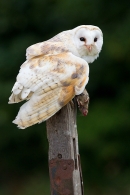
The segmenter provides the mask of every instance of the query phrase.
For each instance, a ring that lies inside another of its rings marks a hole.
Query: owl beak
[[[92,49],[92,45],[86,45],[87,48],[90,53]]]

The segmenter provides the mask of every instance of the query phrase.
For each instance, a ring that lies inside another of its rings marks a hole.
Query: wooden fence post
[[[80,159],[78,145],[78,138],[76,120],[76,107],[72,102],[70,103],[69,103],[64,107],[57,113],[47,121],[47,134],[49,145],[49,169],[50,179],[51,191],[51,195],[82,195],[84,194],[83,189],[83,183],[81,171]]]

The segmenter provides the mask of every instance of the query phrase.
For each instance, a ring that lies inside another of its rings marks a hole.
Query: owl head
[[[81,25],[83,26],[79,26],[73,29],[73,40],[74,44],[78,51],[80,57],[87,61],[88,63],[92,63],[99,55],[100,52],[102,48],[103,42],[103,36],[102,32],[97,26],[87,25]]]

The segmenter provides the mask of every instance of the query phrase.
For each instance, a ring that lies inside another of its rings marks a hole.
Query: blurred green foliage
[[[1,103],[0,110],[0,152],[1,156],[0,163],[0,194],[5,195],[18,195],[49,194],[48,159],[48,145],[46,135],[45,123],[31,127],[25,130],[19,130],[12,122],[18,112],[20,105],[7,105],[9,95],[19,70],[20,65],[25,61],[25,51],[28,46],[48,39],[60,32],[64,30],[71,29],[79,25],[86,24],[98,25],[102,29],[104,36],[104,42],[103,49],[98,60],[90,65],[90,79],[87,88],[90,95],[90,103],[88,116],[84,117],[79,114],[77,118],[78,122],[79,142],[83,173],[84,180],[85,194],[94,195],[130,195],[130,143],[129,139],[130,135],[130,81],[129,77],[130,73],[130,57],[129,53],[130,39],[130,9],[128,0],[121,1],[121,0],[106,1],[100,0],[67,0],[63,1],[57,0],[24,0],[20,1],[12,0],[0,0],[0,89],[1,93],[0,98]]]

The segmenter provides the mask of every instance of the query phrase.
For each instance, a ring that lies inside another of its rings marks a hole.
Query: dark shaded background
[[[89,113],[87,117],[82,117],[79,112],[78,117],[79,145],[81,157],[84,181],[85,195],[130,195],[130,114],[130,81],[129,77],[130,71],[130,56],[129,52],[130,42],[130,8],[128,0],[115,0],[111,1],[97,0],[23,0],[19,1],[13,0],[1,0],[0,3],[0,93],[0,130],[1,134],[0,139],[0,195],[50,195],[48,171],[48,144],[46,136],[45,123],[31,127],[25,130],[19,130],[12,122],[18,112],[20,105],[8,105],[8,98],[10,94],[21,64],[25,61],[25,51],[28,46],[48,39],[61,31],[71,29],[79,25],[86,24],[98,25],[102,29],[104,36],[104,44],[103,49],[98,60],[90,65],[90,79],[87,88],[90,95],[90,102]]]

